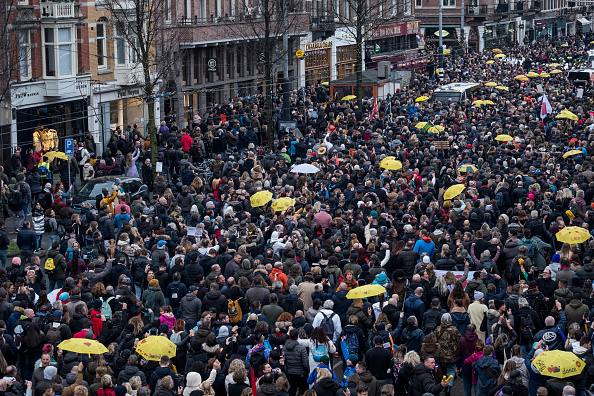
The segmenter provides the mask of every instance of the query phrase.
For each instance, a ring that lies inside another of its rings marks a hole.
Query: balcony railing
[[[471,5],[467,5],[465,9],[465,14],[471,16],[482,15],[486,15],[488,14],[488,10],[487,5],[477,5],[473,6]]]
[[[264,17],[260,15],[256,15],[239,13],[238,15],[230,16],[227,14],[218,17],[214,15],[204,18],[199,18],[197,15],[193,17],[182,17],[178,20],[181,25],[209,25],[226,24],[238,22],[254,22],[263,21]]]
[[[318,18],[312,18],[312,20],[311,27],[312,31],[331,31],[335,30],[335,23],[334,18],[330,17],[322,17]]]
[[[73,18],[75,17],[75,4],[62,2],[58,3],[48,2],[50,3],[41,3],[41,17],[44,18],[54,19]]]

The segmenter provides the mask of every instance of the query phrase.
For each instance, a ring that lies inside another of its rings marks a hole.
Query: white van
[[[573,69],[569,71],[568,76],[569,80],[574,82],[575,85],[581,86],[586,85],[588,81],[594,81],[594,68],[586,68],[584,69]]]
[[[463,102],[467,99],[471,100],[480,89],[482,84],[474,82],[462,82],[460,83],[453,83],[445,85],[435,89],[431,99],[433,102],[452,103],[458,103]]]

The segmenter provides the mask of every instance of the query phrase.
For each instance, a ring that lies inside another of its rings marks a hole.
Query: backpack
[[[178,331],[173,331],[170,337],[170,341],[174,343],[175,344],[179,343],[181,340],[181,331],[177,332]]]
[[[61,339],[61,331],[60,331],[63,326],[66,326],[63,324],[59,324],[59,326],[55,327],[54,328],[53,323],[51,323],[48,331],[46,335],[47,342],[54,346],[54,347],[60,343]]]
[[[22,345],[22,336],[25,330],[23,328],[20,324],[16,326],[13,331],[14,335],[14,341],[17,348],[18,349],[20,349]]]
[[[314,362],[320,362],[321,358],[324,356],[326,356],[326,349],[324,345],[323,344],[319,344],[314,350],[312,354]]]
[[[323,328],[330,339],[332,340],[335,329],[333,318],[335,315],[335,313],[333,313],[329,316],[325,315],[323,312],[319,312],[323,315],[323,318],[319,326]]]
[[[45,219],[44,222],[44,231],[47,232],[52,232],[53,230],[53,228],[50,222],[50,219]]]
[[[38,173],[41,177],[43,179],[47,179],[51,178],[51,174],[49,170],[49,168],[47,164],[43,165],[38,167]]]
[[[241,296],[239,299],[235,300],[229,300],[228,303],[228,313],[230,321],[230,323],[238,323],[242,321],[243,315],[239,302],[242,298]]]
[[[52,275],[56,273],[56,266],[53,258],[46,258],[44,266],[45,273],[48,275]]]
[[[148,290],[146,301],[143,306],[147,309],[151,308],[154,312],[158,307],[155,307],[155,299],[157,291],[155,290]]]
[[[336,276],[335,272],[332,272],[328,274],[327,279],[330,285],[330,287],[333,291],[335,289],[336,281]]]
[[[497,204],[498,207],[501,208],[504,206],[504,201],[503,194],[500,190],[500,192],[497,192],[496,196],[495,194],[495,200]]]
[[[438,316],[435,314],[429,313],[429,314],[425,316],[423,323],[423,330],[425,335],[426,335],[433,332],[437,326],[438,322]],[[441,313],[438,312],[439,316],[440,317],[441,317]]]
[[[75,153],[75,158],[78,163],[81,163],[82,159],[82,148],[79,148]]]
[[[105,172],[104,168],[97,168],[95,171],[95,177],[100,177],[105,176]]]
[[[101,314],[105,316],[108,320],[112,318],[112,310],[110,305],[109,304],[110,301],[116,297],[113,297],[113,296],[108,298],[108,299],[104,301],[102,297],[100,299],[102,303],[101,310]]]
[[[170,302],[172,305],[179,304],[179,299],[180,301],[179,294],[179,283],[177,284],[172,284],[171,293],[171,297],[169,298]]]
[[[347,349],[349,354],[353,354],[358,355],[359,351],[359,343],[357,334],[354,332],[346,335],[345,344],[346,342]]]
[[[531,340],[536,329],[533,321],[530,314],[520,317],[520,326],[519,333],[522,341],[527,341]]]
[[[9,208],[13,211],[16,211],[23,210],[23,205],[22,196],[21,192],[17,190],[13,190],[9,195],[8,200],[8,204]]]
[[[68,245],[70,238],[69,236],[65,235],[60,240],[60,245],[59,250],[61,254],[65,256],[68,249]]]
[[[522,240],[521,242],[521,246],[526,246],[528,250],[526,255],[533,263],[535,258],[537,253],[535,244],[532,239],[528,240]]]
[[[254,369],[257,370],[263,365],[267,363],[267,359],[264,352],[266,350],[263,348],[259,350],[252,351],[252,352],[249,358],[249,362]]]

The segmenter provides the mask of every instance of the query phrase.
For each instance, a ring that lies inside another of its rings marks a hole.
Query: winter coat
[[[450,324],[443,323],[435,329],[434,333],[437,337],[437,340],[440,346],[440,364],[451,364],[456,362],[456,351],[458,347],[458,344],[462,336],[456,327]]]
[[[335,395],[340,388],[338,384],[331,377],[327,377],[318,381],[314,384],[312,388],[316,393],[316,395]]]
[[[501,370],[498,362],[491,356],[485,356],[471,365],[478,375],[477,381],[476,396],[488,396],[491,389],[497,386],[497,379],[501,373]]]
[[[217,311],[217,313],[226,312],[227,308],[227,298],[223,295],[217,290],[213,291],[209,291],[205,296],[202,303],[203,307],[203,311],[207,311],[211,308],[215,308]]]
[[[308,375],[310,371],[308,354],[305,346],[300,344],[298,340],[288,340],[283,349],[285,361],[285,365],[288,375]]]
[[[512,266],[514,259],[519,253],[519,247],[518,243],[512,240],[508,240],[505,245],[502,252],[503,258],[505,262],[505,278],[509,280],[512,276]]]
[[[458,330],[463,337],[465,335],[468,324],[470,324],[470,317],[464,308],[458,307],[454,307],[450,314],[452,319],[452,323]]]
[[[435,377],[433,372],[422,363],[420,363],[415,367],[414,372],[414,378],[412,384],[412,396],[421,396],[427,393],[430,393],[436,396],[438,396],[443,389],[440,383],[436,382]]]
[[[334,311],[340,318],[341,322],[344,326],[347,322],[347,318],[346,313],[352,303],[352,300],[345,298],[348,291],[344,290],[346,291],[341,291],[334,294],[331,299],[334,303]]]
[[[414,250],[409,250],[405,249],[397,254],[395,261],[395,268],[400,268],[406,273],[407,277],[411,277],[414,273],[414,269],[420,256],[419,252]]]
[[[565,313],[567,320],[567,327],[569,327],[572,323],[576,323],[580,324],[584,315],[589,313],[589,309],[587,305],[583,303],[580,299],[572,299],[569,304],[566,305],[565,309]]]
[[[468,308],[468,312],[470,319],[471,323],[472,323],[476,326],[478,335],[483,341],[487,338],[485,332],[480,331],[481,324],[488,309],[486,306],[478,301],[474,301]]]
[[[48,280],[62,280],[66,279],[67,271],[67,265],[64,256],[57,250],[50,249],[47,253],[47,258],[52,258],[56,267],[53,274],[48,274]]]
[[[468,358],[475,352],[476,344],[479,339],[477,334],[473,332],[466,332],[466,334],[462,337],[458,343],[458,347],[456,352],[457,366],[462,368],[462,374],[465,375],[470,376],[472,372],[471,368],[463,363]]]
[[[144,372],[140,371],[138,367],[126,365],[125,369],[119,373],[117,380],[117,384],[121,385],[124,383],[129,382],[133,376],[139,376],[141,380],[143,386],[147,386],[147,381],[146,376]]]
[[[187,324],[194,325],[200,320],[200,314],[202,311],[202,303],[200,299],[193,293],[188,293],[182,299],[180,305],[180,310],[182,317],[186,322]]]
[[[408,351],[420,351],[423,341],[425,335],[423,331],[416,326],[407,325],[407,327],[403,329],[404,322],[402,319],[399,323],[397,328],[391,334],[392,338],[396,343],[399,338],[402,343],[406,345]]]
[[[590,262],[591,263],[587,263],[583,264],[582,268],[578,270],[577,270],[576,274],[580,279],[583,283],[587,280],[594,280],[594,264]]]
[[[380,396],[381,394],[381,390],[379,385],[376,379],[369,371],[370,370],[366,370],[366,371],[360,374],[360,381],[368,387],[368,396]]]

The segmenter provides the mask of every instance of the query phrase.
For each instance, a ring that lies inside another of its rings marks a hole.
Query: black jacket
[[[412,384],[412,396],[421,396],[426,393],[430,393],[438,396],[443,389],[440,383],[437,383],[435,379],[434,373],[422,363],[421,363],[415,367],[414,372],[414,378]]]
[[[7,248],[10,243],[10,241],[8,237],[4,228],[0,228],[0,250],[7,250]]]
[[[396,258],[395,268],[399,268],[403,270],[408,277],[412,276],[414,272],[414,269],[420,256],[418,251],[410,250],[404,250],[399,253]]]
[[[283,349],[285,360],[285,365],[288,374],[301,375],[307,375],[310,373],[309,360],[308,354],[305,346],[301,345],[297,340],[288,340],[285,345]]]

